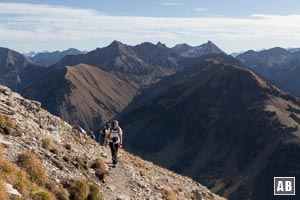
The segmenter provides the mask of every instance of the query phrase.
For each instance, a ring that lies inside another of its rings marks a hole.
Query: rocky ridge
[[[82,133],[76,130],[70,125],[59,118],[52,115],[41,108],[41,103],[25,99],[18,94],[13,92],[6,87],[0,86],[0,115],[11,123],[1,124],[0,133],[0,142],[3,146],[4,158],[15,166],[18,166],[18,156],[25,151],[33,151],[41,161],[48,177],[55,182],[57,186],[62,186],[65,182],[85,178],[90,183],[96,184],[100,190],[104,199],[179,199],[190,199],[217,200],[222,198],[217,196],[212,193],[205,187],[197,183],[186,177],[181,176],[147,162],[126,152],[121,149],[120,156],[120,162],[117,168],[111,168],[109,152],[108,148],[103,147]],[[105,178],[100,180],[95,172],[91,167],[90,163],[100,158],[105,161],[106,173]],[[48,149],[42,144],[46,137],[51,143],[52,149]],[[15,187],[13,180],[4,180],[6,184]],[[85,163],[85,167],[81,168],[77,166],[81,162]],[[3,172],[0,167],[0,176]],[[69,158],[68,162],[64,159]]]

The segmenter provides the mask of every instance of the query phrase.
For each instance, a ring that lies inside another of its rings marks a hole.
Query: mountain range
[[[299,144],[300,103],[299,99],[281,90],[282,89],[297,95],[298,52],[280,48],[276,48],[259,52],[248,51],[235,58],[227,54],[210,41],[202,45],[194,47],[186,44],[180,44],[170,48],[159,42],[155,44],[147,42],[134,46],[127,45],[115,40],[109,45],[84,54],[66,56],[56,63],[48,67],[39,66],[16,52],[6,49],[10,54],[1,53],[1,60],[15,60],[9,64],[1,64],[0,69],[10,66],[10,70],[4,71],[0,82],[20,91],[25,97],[41,101],[43,107],[74,125],[79,125],[88,130],[98,130],[110,119],[118,117],[126,137],[124,147],[131,152],[169,169],[190,177],[207,186],[213,191],[232,200],[243,199],[273,199],[273,176],[299,176],[298,161]],[[23,67],[21,79],[10,74]],[[18,87],[14,88],[16,82]]]
[[[108,47],[98,48],[84,55],[65,56],[61,61],[52,67],[59,68],[66,66],[73,66],[82,63],[97,67],[113,74],[123,80],[128,82],[138,89],[142,85],[148,85],[158,80],[163,76],[175,73],[182,58],[184,58],[182,51],[175,51],[174,48],[169,48],[160,42],[155,45],[147,42],[134,46],[130,46],[114,40]],[[193,49],[202,48],[204,49],[201,51],[195,51],[192,57],[198,57],[213,53],[223,53],[223,51],[215,46],[212,42],[209,42],[198,47],[192,47]],[[187,52],[191,51],[189,48]]]
[[[85,54],[73,55],[69,55],[65,57],[58,63],[47,68],[45,76],[40,77],[38,81],[33,81],[31,85],[23,89],[21,92],[25,97],[41,101],[44,108],[73,124],[79,124],[86,129],[91,130],[98,130],[108,119],[116,116],[129,104],[133,97],[145,88],[164,77],[174,73],[193,63],[198,62],[199,57],[213,53],[218,54],[224,54],[224,52],[211,42],[201,45],[195,49],[203,49],[200,53],[198,50],[198,57],[185,57],[178,55],[184,53],[182,51],[175,53],[174,48],[169,48],[162,44],[143,43],[135,46],[130,46],[114,40],[109,46],[92,51]],[[81,73],[72,73],[72,80],[69,79],[68,73],[81,69]],[[105,82],[100,80],[106,76]],[[74,70],[72,66],[77,66]],[[86,102],[85,99],[91,99]]]
[[[230,64],[230,60],[225,64],[216,59],[202,62],[187,68],[181,72],[162,80],[145,91],[132,102],[119,118],[126,134],[126,149],[132,152],[167,168],[190,177],[209,187],[213,191],[232,199],[274,199],[273,192],[273,176],[299,176],[299,168],[293,163],[300,158],[298,154],[290,156],[296,149],[300,150],[299,141],[300,101],[294,97],[266,82],[253,72],[242,67]]]
[[[35,63],[42,66],[48,67],[58,62],[63,58],[68,55],[75,55],[87,53],[85,51],[81,51],[77,49],[73,48],[70,48],[64,51],[58,51],[50,52],[46,51],[38,53],[30,52],[29,54],[25,54],[27,57]]]
[[[257,52],[252,50],[250,50],[236,57],[243,62],[247,67],[264,77],[267,80],[276,85],[284,90],[289,92],[296,96],[300,96],[300,51],[297,51],[297,49],[289,50],[278,47],[274,48]]]

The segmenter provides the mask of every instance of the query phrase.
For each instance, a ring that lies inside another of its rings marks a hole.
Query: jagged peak
[[[168,48],[165,44],[160,42],[159,40],[156,45],[157,47]]]
[[[127,46],[127,45],[119,41],[115,40],[109,45],[107,46],[112,47],[116,47]]]
[[[175,48],[192,48],[192,46],[186,43],[180,43],[182,44],[177,44],[171,48],[177,49]]]

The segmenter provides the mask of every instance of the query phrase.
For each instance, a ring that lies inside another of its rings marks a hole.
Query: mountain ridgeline
[[[92,51],[85,54],[73,55],[66,56],[58,63],[46,69],[47,73],[37,81],[33,82],[30,86],[24,88],[21,92],[25,97],[41,101],[43,107],[52,113],[59,116],[73,124],[79,124],[86,129],[91,130],[97,130],[106,122],[111,118],[116,116],[128,105],[135,95],[150,85],[158,81],[162,78],[181,70],[186,66],[199,62],[200,57],[202,56],[224,54],[224,52],[211,42],[209,42],[198,47],[191,47],[199,50],[201,46],[202,51],[197,51],[192,55],[183,57],[184,51],[179,52],[160,43],[155,44],[149,43],[144,43],[134,46],[130,46],[114,40],[109,46]],[[72,73],[72,80],[66,74],[80,70],[80,73]],[[191,48],[186,51],[190,52]]]
[[[44,74],[44,68],[32,62],[19,53],[10,49],[4,48],[0,48],[0,84],[6,85],[14,90],[20,91],[23,87],[33,82]]]
[[[94,50],[83,55],[67,56],[60,61],[60,62],[53,66],[53,68],[60,68],[66,66],[71,66],[83,63],[100,68],[115,75],[119,78],[128,82],[138,89],[142,85],[148,85],[158,80],[162,77],[174,73],[185,64],[181,62],[182,58],[189,57],[189,58],[196,57],[200,57],[204,55],[208,55],[214,53],[218,53],[222,54],[225,53],[211,42],[209,42],[198,47],[192,47],[195,51],[192,55],[187,53],[187,57],[183,51],[176,51],[175,48],[169,48],[160,42],[155,45],[147,42],[134,46],[124,44],[118,41],[114,41],[108,46]],[[201,51],[196,51],[200,47],[204,50]],[[191,51],[189,48],[187,52]]]
[[[48,67],[58,62],[63,58],[68,55],[73,55],[84,54],[85,52],[79,50],[74,48],[69,48],[68,50],[62,51],[46,52],[42,52],[35,54],[28,54],[30,60],[34,61],[33,62],[42,66]],[[32,56],[30,58],[30,55],[34,55]]]
[[[127,83],[100,69],[87,65],[81,64],[76,66],[63,68],[56,71],[52,72],[31,87],[24,89],[23,94],[31,98],[42,102],[44,108],[56,115],[61,117],[72,124],[77,124],[88,130],[92,129],[100,129],[101,122],[106,122],[114,117],[126,107],[133,98],[137,91]]]
[[[271,82],[281,88],[293,94],[293,95],[300,96],[300,53],[299,49],[291,49],[289,50],[278,47],[274,48],[257,52],[251,50],[241,54],[236,57],[240,60],[248,67],[262,76],[267,80]]]
[[[210,60],[197,64],[159,82],[142,93],[120,116],[120,122],[127,133],[125,143],[127,150],[177,172],[191,177],[209,187],[213,191],[232,199],[274,199],[273,192],[273,176],[299,176],[299,165],[294,165],[300,158],[298,153],[292,153],[300,150],[299,141],[300,101],[265,81],[251,71],[241,67]]]

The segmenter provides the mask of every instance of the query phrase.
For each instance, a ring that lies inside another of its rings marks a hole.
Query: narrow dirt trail
[[[117,200],[115,199],[123,200],[132,199],[129,197],[136,196],[135,191],[133,191],[134,185],[133,187],[134,182],[132,173],[134,173],[124,162],[123,164],[120,158],[119,161],[118,165],[114,169],[112,166],[111,156],[110,151],[108,146],[107,148],[103,148],[105,149],[105,153],[108,157],[103,159],[108,166],[108,174],[105,179],[105,183],[103,184],[102,189],[106,192],[102,193],[104,194],[104,199],[109,200]],[[119,155],[123,156],[122,155],[122,150],[120,150]]]

